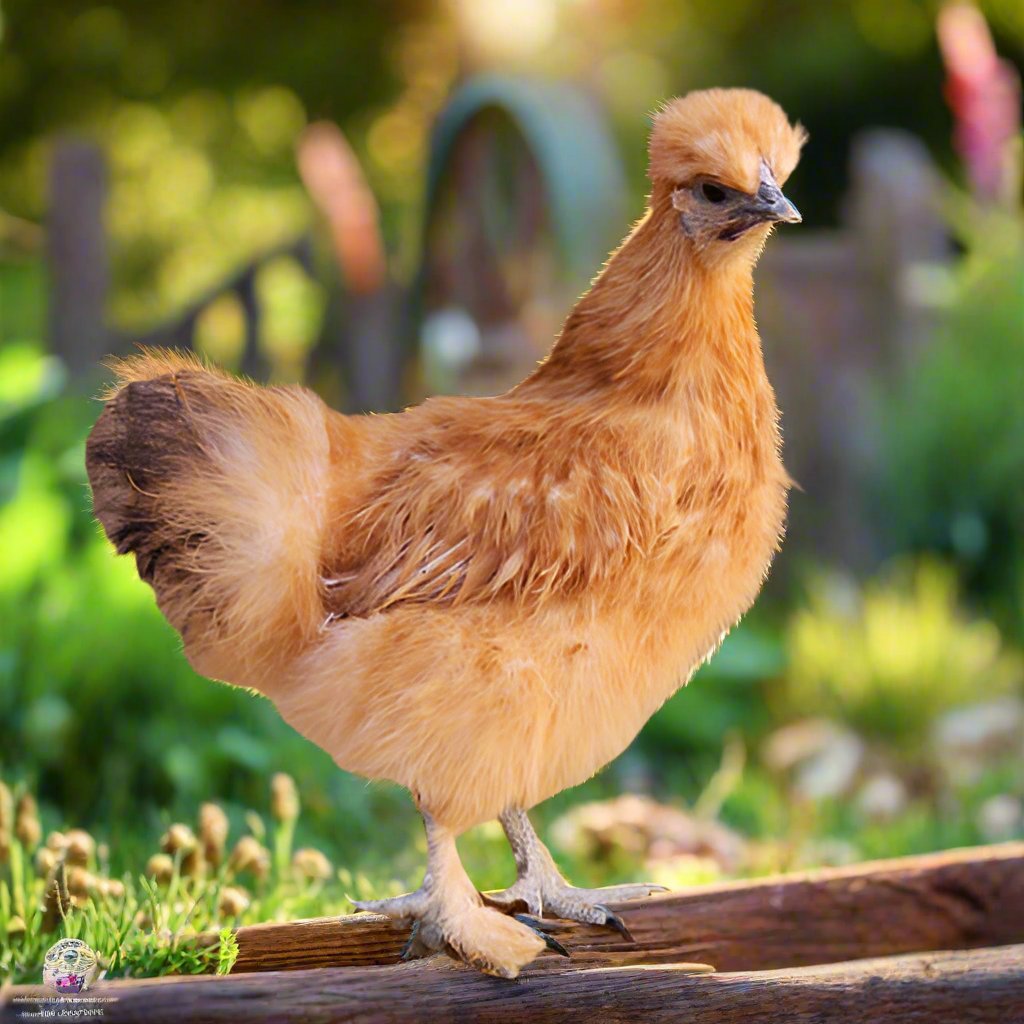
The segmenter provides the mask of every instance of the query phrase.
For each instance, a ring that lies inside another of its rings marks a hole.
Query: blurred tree
[[[846,149],[851,135],[869,125],[909,127],[951,164],[949,117],[941,101],[941,70],[932,29],[936,0],[853,0],[841,4],[794,0],[758,4],[745,0],[394,0],[377,4],[339,5],[328,0],[250,0],[242,6],[217,0],[110,0],[4,0],[0,58],[0,211],[38,221],[44,216],[48,138],[56,132],[79,132],[103,143],[113,164],[109,214],[116,289],[112,313],[124,325],[148,323],[176,308],[256,251],[303,230],[311,213],[294,168],[293,143],[308,119],[328,118],[341,126],[353,143],[381,203],[387,236],[412,243],[429,127],[455,80],[474,70],[503,70],[583,81],[602,99],[620,134],[633,183],[632,212],[640,212],[646,111],[671,94],[710,84],[755,86],[773,94],[811,129],[811,139],[796,187],[807,220],[832,223],[845,188]],[[984,0],[1000,51],[1018,64],[1024,55],[1024,15],[1017,0]],[[408,277],[416,245],[402,246],[398,270]]]
[[[351,7],[343,13],[327,0],[294,5],[256,0],[243,6],[195,2],[142,4],[7,0],[0,55],[0,208],[33,220],[42,219],[48,206],[45,191],[50,136],[61,131],[99,140],[112,166],[108,215],[117,287],[112,314],[121,324],[140,325],[167,314],[251,255],[302,231],[309,222],[309,208],[294,166],[293,144],[311,115],[356,125],[355,136],[373,151],[375,126],[407,76],[401,56],[405,27],[424,17],[428,4],[414,0]],[[438,84],[438,103],[449,83]],[[408,198],[416,190],[410,175]]]

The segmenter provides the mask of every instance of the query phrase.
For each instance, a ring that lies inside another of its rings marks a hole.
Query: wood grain
[[[955,1019],[958,1024],[1011,1024],[1024,1014],[1024,945],[999,948],[918,954],[776,971],[695,975],[676,965],[609,967],[570,970],[530,968],[517,983],[490,978],[440,956],[420,963],[374,968],[330,968],[229,977],[204,977],[101,983],[92,994],[117,998],[103,1007],[104,1024],[131,1024],[154,1021],[199,1024],[292,1022],[304,1024],[399,1024],[428,1021],[486,1024],[599,1022],[606,1024],[686,1022],[690,1024],[752,1024],[758,1022],[873,1024],[912,1024]],[[37,1010],[41,988],[12,990],[0,1011],[3,1024]]]
[[[1024,843],[1011,843],[764,879],[715,885],[616,906],[640,947],[647,954],[672,949],[677,958],[713,963],[722,971],[765,970],[937,949],[962,949],[1024,942]],[[240,953],[234,973],[332,966],[362,966],[395,964],[408,933],[393,928],[385,918],[360,916],[241,927],[237,932]],[[611,930],[569,924],[559,937],[578,959],[636,950]]]

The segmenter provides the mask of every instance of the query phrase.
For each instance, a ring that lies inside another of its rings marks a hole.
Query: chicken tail
[[[153,586],[161,612],[182,635],[190,662],[204,675],[259,689],[313,642],[324,617],[320,569],[330,454],[327,407],[313,393],[301,388],[261,388],[205,366],[196,358],[175,353],[148,351],[113,365],[118,378],[87,441],[86,462],[96,516],[120,554],[134,553],[140,577]]]

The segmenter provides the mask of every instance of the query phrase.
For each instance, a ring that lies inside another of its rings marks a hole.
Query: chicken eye
[[[724,190],[718,186],[709,182],[704,182],[701,187],[701,193],[704,199],[712,203],[717,204],[724,202],[726,198],[726,194]]]

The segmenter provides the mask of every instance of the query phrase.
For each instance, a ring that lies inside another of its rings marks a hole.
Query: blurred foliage
[[[414,200],[423,133],[454,76],[453,55],[430,33],[435,14],[417,0],[339,9],[327,0],[304,4],[299,15],[291,5],[264,1],[247,5],[243,18],[231,5],[192,2],[151,4],[5,0],[0,78],[0,209],[38,221],[45,213],[49,135],[61,130],[98,140],[109,158],[111,187],[108,221],[115,264],[114,318],[127,327],[152,323],[211,286],[244,260],[307,229],[310,209],[293,163],[295,139],[310,117],[330,117],[354,132],[380,195],[392,204]]]
[[[738,730],[755,733],[763,730],[769,722],[768,708],[760,701],[761,690],[766,680],[775,679],[785,667],[785,653],[779,633],[763,624],[755,611],[726,638],[721,648],[686,687],[672,696],[650,720],[644,730],[644,740],[654,749],[704,755],[705,763],[709,756],[717,756],[723,737]]]
[[[819,577],[811,586],[808,605],[794,612],[787,630],[788,668],[772,698],[782,720],[818,713],[848,724],[864,736],[919,753],[934,722],[946,711],[1000,694],[1024,692],[1024,660],[1018,650],[1007,649],[995,624],[982,619],[969,619],[958,606],[956,582],[951,570],[925,561],[913,567],[902,565],[860,590],[852,581],[835,575]]]
[[[935,337],[917,354],[913,364],[880,395],[881,435],[887,439],[877,486],[878,529],[892,551],[937,551],[955,560],[976,595],[985,601],[1000,620],[1024,636],[1024,407],[1024,216],[1019,210],[980,210],[966,220],[968,250],[959,268],[951,304]]]
[[[397,267],[405,276],[413,271],[427,136],[433,119],[458,80],[478,70],[501,70],[585,82],[607,110],[618,134],[633,186],[632,213],[639,213],[644,187],[645,112],[675,93],[710,85],[744,85],[765,89],[808,126],[814,142],[805,155],[795,198],[809,223],[833,222],[844,194],[847,141],[860,129],[881,124],[911,128],[950,167],[949,120],[940,98],[942,72],[932,33],[935,0],[855,0],[837,5],[798,0],[760,4],[728,0],[405,0],[340,7],[329,0],[309,0],[300,10],[280,0],[247,2],[243,18],[232,4],[179,0],[141,4],[127,0],[3,0],[0,36],[0,211],[38,223],[45,216],[49,146],[55,132],[95,138],[108,153],[111,182],[109,218],[116,281],[111,310],[120,325],[135,329],[166,316],[256,253],[307,229],[312,216],[293,163],[294,140],[309,119],[331,118],[347,132],[383,205],[386,233],[400,244]],[[1024,17],[1016,0],[983,0],[1001,51],[1019,64],[1024,56]]]

